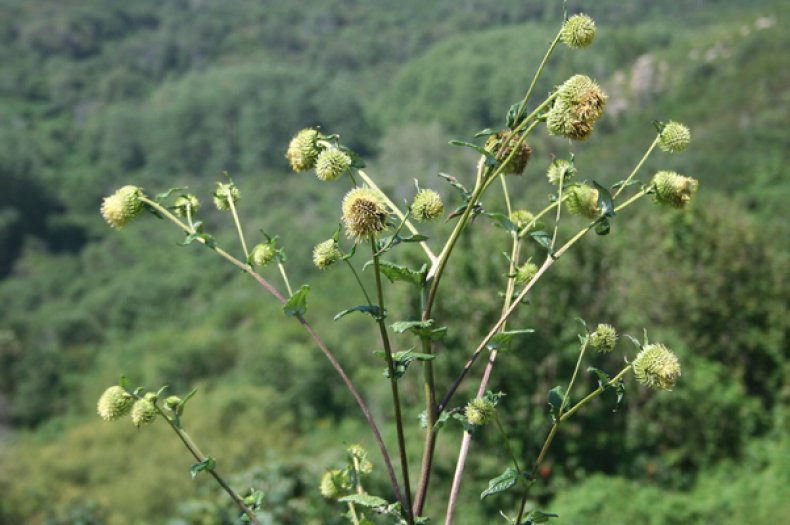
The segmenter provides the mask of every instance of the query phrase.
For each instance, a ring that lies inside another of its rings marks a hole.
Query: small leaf
[[[462,195],[465,201],[468,201],[471,195],[469,191],[464,185],[459,182],[457,178],[448,174],[439,172],[438,176],[448,181],[451,186],[459,191]]]
[[[502,332],[493,336],[486,346],[490,351],[496,350],[501,352],[505,352],[510,350],[511,345],[514,335],[522,334],[533,333],[534,329],[524,329],[522,330],[517,330]]]
[[[488,496],[503,492],[515,486],[520,476],[519,472],[512,466],[510,466],[500,475],[490,480],[488,486],[480,495],[481,500]]]
[[[496,212],[487,212],[483,214],[490,218],[507,231],[513,233],[517,233],[518,229],[514,223],[509,219],[509,217],[502,213]]]
[[[351,249],[350,252],[342,256],[341,259],[342,261],[346,261],[350,259],[354,256],[356,249],[357,245],[353,244]]]
[[[594,367],[588,367],[587,370],[588,372],[596,374],[598,381],[599,387],[604,389],[608,388],[608,383],[610,380],[608,374],[601,370]]]
[[[201,462],[191,465],[190,470],[191,476],[194,480],[198,473],[207,470],[211,471],[215,468],[216,464],[215,459],[209,456]]]
[[[529,525],[543,523],[547,522],[550,518],[554,518],[558,517],[558,514],[546,513],[536,510],[532,510],[525,515],[521,525]]]
[[[393,283],[397,281],[407,282],[415,285],[419,287],[423,285],[427,271],[427,265],[423,265],[419,271],[416,271],[401,265],[382,260],[379,262],[380,272],[384,275]],[[363,268],[363,270],[372,264],[372,262],[367,262]]]
[[[548,232],[542,231],[533,231],[529,233],[530,237],[547,250],[549,250],[551,245],[551,236]]]
[[[164,192],[154,195],[154,201],[158,203],[168,198],[173,193],[179,191],[183,191],[189,189],[186,186],[182,187],[175,187],[171,188]]]
[[[285,314],[290,317],[299,316],[303,315],[307,309],[307,296],[309,289],[309,285],[302,285],[302,287],[293,294],[282,307]]]
[[[334,320],[336,321],[342,318],[351,313],[356,312],[366,313],[375,319],[380,319],[380,310],[379,306],[375,305],[358,305],[340,312],[334,316]]]
[[[497,131],[495,131],[490,128],[485,128],[474,135],[476,138],[493,135],[497,133]]]
[[[432,320],[428,320],[426,321],[400,321],[392,324],[391,327],[397,333],[402,333],[408,330],[421,337],[427,337],[434,341],[439,340],[445,336],[447,332],[447,327],[433,327],[434,321]]]
[[[637,348],[641,350],[642,348],[642,344],[639,340],[632,336],[628,334],[623,335],[630,340]]]
[[[430,361],[435,359],[435,355],[423,353],[418,353],[414,352],[410,349],[405,351],[397,352],[392,355],[393,367],[396,379],[401,378],[407,370],[410,364],[414,361]],[[377,351],[376,354],[380,357],[386,359],[386,355],[384,351]],[[386,368],[383,375],[388,378],[390,377],[388,368]]]
[[[206,233],[202,233],[194,232],[186,236],[184,241],[179,245],[183,246],[187,246],[196,240],[200,240],[207,246],[211,248],[216,247],[216,243],[213,236]]]
[[[640,180],[635,179],[631,179],[626,185],[626,180],[623,180],[619,181],[612,185],[612,190],[616,190],[622,187],[625,188],[632,186],[641,184]]]
[[[561,386],[557,386],[549,391],[548,396],[548,403],[550,407],[550,412],[553,420],[556,422],[559,417],[559,414],[563,400],[564,395],[563,390]]]
[[[506,124],[509,129],[514,129],[525,116],[526,106],[520,113],[518,109],[522,106],[520,101],[513,104],[509,109],[506,118]]]
[[[598,191],[598,206],[604,216],[609,217],[614,217],[615,215],[613,200],[609,190],[594,181],[593,182],[594,186]]]
[[[410,236],[404,237],[399,237],[399,241],[404,243],[421,242],[429,239],[429,237],[421,234],[415,234]]]
[[[481,146],[469,142],[457,140],[451,140],[449,144],[470,148],[476,151],[482,155],[486,158],[485,164],[488,166],[495,166],[497,163],[496,159],[492,153]]]
[[[388,506],[388,502],[382,498],[367,494],[352,494],[341,498],[337,501],[351,503],[365,507],[372,508],[379,508]]]
[[[605,217],[601,217],[598,221],[595,227],[595,232],[597,235],[604,236],[610,233],[611,228],[609,220]]]

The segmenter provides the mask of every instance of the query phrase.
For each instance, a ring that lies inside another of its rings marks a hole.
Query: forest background
[[[441,171],[470,181],[476,158],[446,143],[504,123],[504,112],[520,97],[561,20],[561,1],[516,0],[284,1],[139,0],[134,2],[2,0],[0,12],[0,524],[233,524],[235,513],[208,478],[189,479],[190,458],[162,424],[143,429],[102,422],[95,414],[96,397],[122,374],[152,389],[167,383],[174,393],[199,388],[186,419],[191,431],[239,486],[263,489],[267,524],[338,524],[337,509],[318,495],[320,474],[342,462],[344,445],[358,441],[373,448],[354,403],[310,340],[239,273],[197,248],[180,248],[178,234],[152,219],[113,233],[97,213],[101,198],[123,184],[139,184],[153,193],[184,184],[203,198],[206,220],[218,237],[233,243],[232,223],[209,208],[214,181],[227,169],[242,189],[241,212],[246,221],[281,237],[294,281],[311,283],[310,310],[315,323],[358,382],[375,385],[366,394],[380,421],[388,421],[387,386],[371,347],[374,334],[364,319],[331,320],[352,281],[340,272],[319,272],[309,262],[312,245],[332,235],[345,185],[320,185],[307,174],[290,174],[283,154],[292,135],[304,126],[321,125],[365,157],[371,174],[399,200],[412,195],[414,178],[452,198]],[[790,513],[790,447],[788,443],[790,297],[787,153],[790,149],[790,38],[787,2],[780,0],[598,0],[570,2],[571,12],[585,11],[598,21],[599,37],[587,51],[556,53],[537,92],[543,93],[575,72],[594,76],[611,96],[593,140],[573,146],[581,177],[609,184],[624,177],[654,136],[653,119],[682,121],[693,130],[692,148],[680,155],[650,159],[647,170],[670,168],[700,180],[700,192],[690,211],[658,214],[647,203],[605,237],[587,238],[540,283],[519,322],[536,329],[503,358],[491,387],[512,393],[502,405],[520,454],[533,458],[547,429],[546,392],[573,370],[577,316],[639,336],[643,325],[680,355],[684,374],[673,395],[652,395],[630,388],[619,411],[601,401],[576,421],[555,444],[535,497],[563,523],[641,524],[778,523]],[[467,356],[463,350],[495,319],[503,265],[502,231],[482,219],[473,225],[487,234],[462,237],[463,255],[449,265],[442,316],[466,321],[448,334],[436,367],[441,381],[448,381]],[[509,496],[478,501],[487,481],[499,473],[505,457],[495,435],[476,437],[462,490],[463,524],[490,523]],[[536,153],[522,178],[510,180],[516,206],[540,210],[547,202],[544,170],[568,143],[540,135],[530,140]],[[461,433],[452,427],[437,452],[437,481],[427,508],[442,506]],[[419,407],[420,385],[407,377],[402,381],[406,399]],[[415,462],[420,441],[416,412],[405,414],[412,423]],[[378,465],[373,487],[387,491],[382,467]],[[409,303],[394,290],[393,307],[407,312]]]

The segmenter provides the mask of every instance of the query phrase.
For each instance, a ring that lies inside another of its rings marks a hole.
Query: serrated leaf
[[[468,142],[459,140],[452,140],[448,142],[453,145],[470,148],[474,150],[482,155],[486,158],[485,164],[488,166],[495,166],[497,163],[497,161],[493,154],[482,146]]]
[[[547,250],[549,250],[551,245],[551,235],[547,232],[539,230],[537,231],[533,231],[528,234],[532,239]]]
[[[181,191],[189,189],[185,186],[183,187],[175,187],[171,188],[164,192],[154,195],[154,201],[158,203],[166,199],[176,191]]]
[[[434,321],[432,320],[428,320],[424,321],[400,321],[392,324],[391,327],[397,333],[402,333],[408,330],[421,337],[427,337],[435,341],[444,337],[447,332],[447,327],[433,327]]]
[[[507,231],[513,233],[517,233],[518,229],[514,223],[505,214],[497,212],[487,212],[483,214],[492,219],[497,224]]]
[[[605,372],[597,368],[593,367],[588,367],[587,370],[588,372],[593,373],[597,376],[599,387],[604,389],[608,388],[608,384],[610,380],[609,375]]]
[[[307,309],[307,295],[309,291],[309,285],[302,285],[300,289],[295,292],[285,303],[282,308],[285,314],[290,317],[299,316],[303,315]]]
[[[365,507],[372,508],[378,508],[385,507],[389,504],[387,501],[380,497],[367,494],[353,494],[342,497],[337,501],[351,503]]]
[[[393,283],[397,281],[407,282],[419,287],[423,285],[427,269],[427,265],[423,265],[419,271],[416,271],[401,265],[382,260],[379,262],[380,272],[384,275]],[[369,262],[364,265],[363,270],[369,266],[373,262]]]
[[[486,346],[490,351],[496,350],[500,352],[504,352],[509,351],[511,346],[514,335],[533,333],[534,329],[524,329],[520,330],[517,330],[502,332],[493,336]]]
[[[491,495],[503,492],[515,486],[518,481],[520,474],[513,466],[510,466],[500,475],[490,480],[488,486],[480,495],[481,500]]]
[[[549,391],[548,396],[548,404],[550,408],[550,411],[552,418],[555,422],[558,420],[564,395],[563,390],[561,386],[556,386]]]
[[[409,350],[397,352],[392,355],[393,367],[395,374],[395,378],[398,379],[404,375],[412,361],[432,361],[436,356],[431,354],[414,352],[411,349]],[[386,359],[386,354],[382,351],[376,351],[376,355],[385,359]],[[386,368],[383,375],[388,378],[390,377],[388,368]]]
[[[213,470],[216,465],[215,459],[211,457],[208,457],[202,461],[198,463],[193,464],[190,468],[190,473],[193,480],[201,472],[207,470]]]
[[[378,305],[358,305],[353,307],[346,309],[340,312],[334,316],[334,320],[336,321],[342,318],[351,313],[356,312],[364,313],[368,314],[375,319],[381,318],[381,311]]]

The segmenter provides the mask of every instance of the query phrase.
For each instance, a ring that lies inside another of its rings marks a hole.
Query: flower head
[[[659,171],[654,175],[653,182],[655,189],[654,198],[656,202],[676,208],[683,208],[691,200],[692,196],[698,189],[698,181],[693,178],[684,176],[672,171]]]
[[[113,421],[127,414],[133,405],[134,400],[133,396],[120,386],[116,386],[108,387],[100,397],[97,404],[97,412],[100,417],[107,421]]]
[[[372,189],[365,187],[358,187],[351,190],[344,198],[342,204],[342,216],[348,237],[354,238],[358,241],[370,239],[385,228],[388,215],[387,209],[379,193]]]
[[[444,205],[440,195],[436,191],[429,189],[421,189],[415,196],[411,206],[411,212],[417,222],[427,222],[432,221],[440,217],[444,210]]]
[[[672,390],[677,380],[681,374],[681,369],[679,361],[675,354],[662,344],[649,344],[643,348],[633,361],[632,366],[636,379],[641,383],[654,389],[661,390]]]
[[[510,130],[502,130],[489,138],[486,144],[486,149],[494,154],[503,162],[513,153],[513,147],[520,139],[518,135],[514,136]],[[524,139],[519,146],[517,151],[512,158],[503,169],[502,174],[521,175],[526,167],[533,151],[530,145]]]
[[[350,169],[352,162],[351,156],[338,149],[332,148],[325,150],[318,155],[315,166],[315,170],[317,178],[323,181],[331,181],[336,179],[345,174]]]
[[[515,225],[517,229],[521,230],[534,221],[534,214],[524,209],[516,209],[518,210],[513,210],[509,218],[511,222]]]
[[[308,170],[314,167],[320,151],[317,142],[320,135],[317,130],[308,128],[300,131],[293,138],[290,142],[285,156],[289,162],[292,169],[296,172],[300,172]]]
[[[581,48],[586,47],[591,44],[595,37],[596,33],[596,28],[594,20],[586,14],[578,14],[570,17],[563,25],[560,35],[560,40],[566,45],[572,48]]]
[[[143,425],[151,422],[155,419],[157,412],[155,404],[157,398],[154,393],[147,393],[143,398],[136,401],[134,403],[131,410],[131,418],[134,425],[139,428]]]
[[[549,182],[554,185],[558,185],[561,179],[564,185],[567,182],[578,173],[573,163],[567,160],[561,159],[555,159],[549,166],[546,176]]]
[[[674,121],[671,121],[664,126],[659,135],[659,146],[663,151],[672,153],[679,152],[686,150],[690,143],[691,136],[689,128],[682,124]]]
[[[103,200],[100,211],[105,220],[115,229],[120,229],[137,217],[143,210],[143,204],[140,198],[142,195],[142,191],[139,187],[131,185],[126,185],[117,190],[117,191]]]
[[[347,448],[347,452],[358,467],[360,474],[370,474],[373,469],[373,465],[367,458],[368,453],[360,444],[353,444]]]
[[[590,335],[589,342],[590,347],[602,353],[607,353],[611,351],[615,348],[617,342],[618,336],[615,328],[608,324],[599,324],[594,332]]]
[[[533,263],[528,261],[519,267],[516,272],[515,279],[515,283],[519,285],[525,285],[531,281],[535,276],[539,270],[538,266]]]
[[[218,210],[223,211],[229,210],[231,202],[235,204],[240,198],[240,190],[232,183],[224,183],[218,182],[213,197],[214,203]]]
[[[313,261],[316,267],[320,269],[325,269],[333,265],[340,259],[342,255],[337,244],[334,239],[329,239],[316,245],[313,250]]]
[[[569,188],[565,201],[566,207],[570,213],[580,215],[589,219],[593,219],[597,218],[600,212],[598,204],[598,190],[586,185],[577,185]]]
[[[478,398],[469,402],[466,407],[466,416],[469,423],[476,426],[481,426],[486,424],[495,417],[496,409],[494,404],[491,400],[484,398]]]
[[[263,267],[269,264],[274,259],[276,252],[274,246],[270,243],[260,243],[254,247],[250,254],[250,259],[253,265],[259,267]]]
[[[199,211],[200,207],[200,203],[197,197],[191,194],[185,194],[178,197],[174,202],[173,209],[175,214],[180,217],[185,217],[189,215],[193,215]]]
[[[574,75],[561,85],[557,91],[557,97],[547,116],[547,129],[551,134],[565,136],[574,140],[583,140],[589,137],[592,132],[593,124],[602,116],[607,97],[598,84],[585,75]]]

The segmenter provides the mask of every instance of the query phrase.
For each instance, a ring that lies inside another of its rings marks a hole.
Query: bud
[[[142,399],[138,399],[133,405],[131,411],[131,418],[134,425],[139,428],[143,425],[151,422],[155,419],[157,412],[155,405],[156,397],[155,393],[147,393]]]
[[[104,392],[100,397],[97,404],[97,412],[100,417],[107,421],[113,421],[127,414],[133,405],[134,400],[133,396],[128,393],[121,387],[116,385],[108,388]]]
[[[690,177],[686,177],[672,171],[658,171],[653,178],[653,183],[655,187],[654,200],[660,204],[667,205],[677,208],[683,208],[691,200],[692,196],[698,189],[698,181]]]
[[[313,250],[313,261],[316,267],[323,270],[333,265],[340,259],[342,255],[334,239],[330,239],[316,245]]]
[[[240,198],[240,190],[232,183],[224,183],[218,182],[217,187],[213,195],[214,203],[218,210],[225,211],[230,209],[229,201],[231,201],[235,204]]]
[[[580,215],[589,219],[596,219],[600,212],[598,205],[598,191],[587,185],[578,185],[569,188],[565,202],[567,210],[572,214]]]
[[[636,357],[632,364],[632,367],[636,378],[640,383],[657,390],[672,390],[677,380],[681,374],[681,368],[677,356],[662,344],[651,344],[645,346]]]
[[[320,487],[320,492],[323,497],[329,499],[335,499],[341,496],[346,492],[343,489],[343,471],[336,469],[324,473],[321,480]]]
[[[275,250],[271,243],[260,243],[254,247],[250,255],[250,260],[255,267],[263,267],[269,264],[275,256]]]
[[[594,332],[590,335],[589,342],[590,347],[599,352],[603,353],[607,353],[611,351],[615,348],[618,338],[618,336],[615,328],[608,324],[599,324]]]
[[[515,225],[518,230],[522,230],[529,225],[534,221],[534,215],[530,212],[523,209],[513,210],[510,216],[510,221]],[[534,227],[534,224],[531,226]]]
[[[484,398],[479,398],[470,401],[466,407],[466,416],[469,423],[476,426],[483,426],[492,420],[495,415],[496,409],[493,402]]]
[[[320,133],[316,130],[307,128],[300,131],[297,134],[290,142],[285,156],[288,160],[291,167],[295,172],[300,172],[305,171],[314,167],[320,151],[317,142]]]
[[[182,399],[178,396],[173,395],[166,398],[164,402],[165,406],[172,411],[176,412],[179,406],[182,401]]]
[[[584,48],[591,44],[595,37],[596,33],[596,28],[594,20],[585,14],[578,14],[569,18],[564,24],[560,33],[560,40],[566,45],[572,48]]]
[[[432,221],[440,217],[444,210],[444,205],[440,196],[436,191],[429,189],[421,189],[415,196],[411,206],[411,212],[417,222],[427,222]]]
[[[139,187],[131,185],[126,185],[117,190],[117,191],[103,200],[100,211],[102,215],[112,228],[120,229],[139,215],[143,210],[143,204],[139,199],[142,194],[142,190]]]
[[[514,146],[519,140],[519,136],[513,136],[512,132],[508,130],[502,130],[489,138],[486,144],[486,149],[495,155],[503,162],[511,155]],[[518,151],[503,169],[502,174],[521,175],[526,167],[533,151],[530,145],[524,140],[519,147]],[[504,149],[501,147],[505,145]]]
[[[180,217],[186,217],[188,214],[193,215],[200,209],[200,204],[198,199],[195,195],[189,194],[178,196],[175,202],[173,208],[175,214]]]
[[[586,75],[574,75],[563,83],[558,90],[558,98],[566,103],[571,111],[574,117],[592,124],[602,115],[608,97],[602,90],[599,85]]]
[[[347,448],[347,453],[351,456],[352,460],[356,460],[360,474],[370,474],[373,469],[373,465],[367,458],[367,452],[360,444],[353,444]]]
[[[556,159],[550,164],[546,175],[549,182],[554,185],[559,185],[560,180],[563,180],[564,185],[577,174],[577,170],[571,162],[563,159]]]
[[[350,156],[344,152],[338,149],[327,149],[320,153],[316,161],[315,170],[317,178],[323,181],[331,181],[336,179],[345,174],[351,166],[352,160]]]
[[[388,215],[387,209],[378,192],[366,187],[358,187],[351,190],[344,198],[342,204],[342,216],[346,229],[346,235],[359,241],[369,239],[385,228]]]
[[[573,140],[581,141],[585,140],[592,134],[593,128],[592,123],[582,119],[573,113],[570,105],[562,100],[557,99],[547,115],[547,129],[551,135],[564,136]]]
[[[672,153],[679,152],[686,150],[690,143],[690,131],[688,127],[678,122],[671,121],[664,126],[659,135],[659,146],[663,151]]]
[[[517,269],[515,277],[515,283],[519,285],[525,285],[531,281],[535,276],[539,269],[537,265],[528,261]]]

